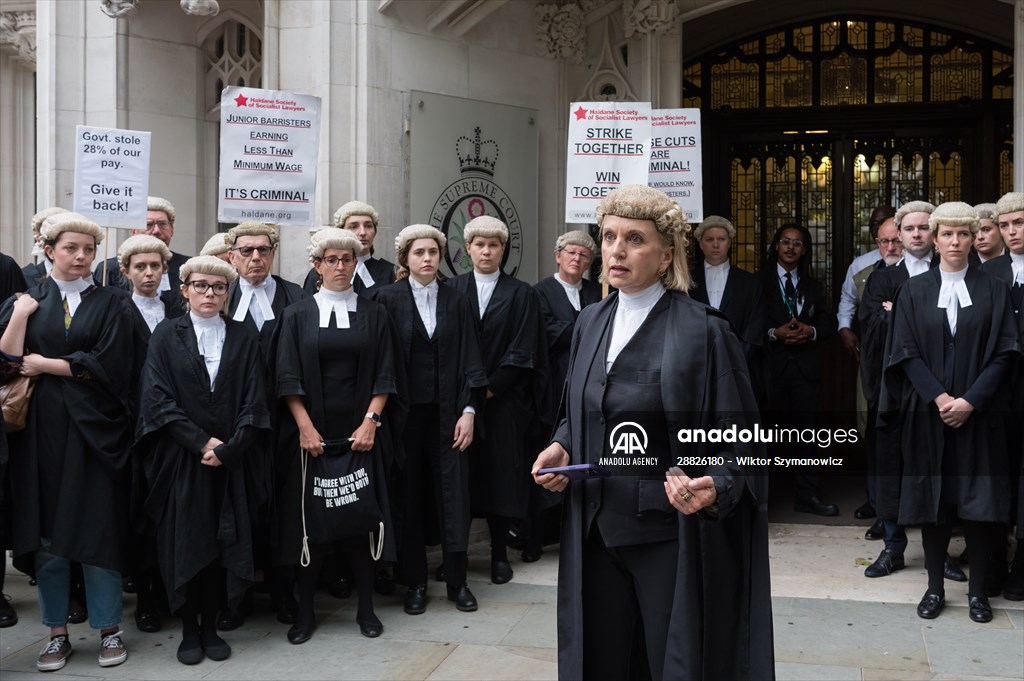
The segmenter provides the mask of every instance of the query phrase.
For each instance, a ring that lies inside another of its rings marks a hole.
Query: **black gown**
[[[703,512],[690,516],[678,515],[678,564],[675,585],[665,585],[673,603],[663,675],[667,679],[773,679],[774,661],[767,528],[767,477],[761,468],[732,464],[735,455],[764,455],[761,445],[707,445],[695,445],[685,453],[696,456],[723,455],[727,461],[722,466],[687,466],[685,472],[692,477],[713,475],[718,493],[719,518]],[[662,347],[661,390],[667,441],[674,442],[679,428],[752,427],[758,415],[742,350],[724,316],[678,292],[669,292],[667,330]],[[584,667],[582,565],[585,510],[583,488],[572,482],[566,490],[559,569],[558,610],[559,679],[582,679]],[[583,441],[588,417],[581,402],[602,336],[611,324],[619,297],[615,294],[581,312],[573,337],[573,353],[560,411],[560,422],[553,439],[567,448],[572,465],[592,461]]]
[[[144,507],[156,526],[160,567],[172,612],[185,604],[187,585],[201,570],[217,562],[227,571],[228,604],[235,604],[254,579],[251,514],[266,502],[262,490],[252,488],[248,481],[256,477],[249,469],[263,464],[270,436],[270,419],[266,401],[265,372],[256,333],[242,324],[226,320],[225,340],[213,392],[204,360],[200,355],[191,315],[160,323],[153,334],[141,381],[141,400],[136,447],[142,459],[150,490]],[[212,436],[224,442],[214,450],[223,465],[215,468],[201,464],[201,449]]]
[[[484,315],[480,320],[475,272],[469,272],[446,282],[468,298],[479,333],[481,353],[492,397],[485,402],[483,418],[477,418],[472,467],[472,497],[474,514],[481,516],[492,515],[522,519],[527,513],[531,485],[530,468],[533,459],[527,455],[526,436],[533,420],[541,415],[546,388],[547,356],[537,297],[530,286],[504,273],[500,274]]]
[[[282,565],[299,565],[303,541],[301,509],[302,491],[301,454],[297,427],[282,397],[299,394],[316,430],[327,439],[349,437],[361,424],[373,394],[389,394],[371,454],[374,462],[374,489],[385,518],[384,561],[395,560],[395,533],[391,523],[386,475],[395,455],[393,429],[400,424],[401,400],[397,397],[400,373],[395,361],[394,336],[387,313],[382,305],[364,298],[359,299],[356,313],[350,313],[350,330],[338,330],[333,314],[330,329],[319,329],[319,308],[315,298],[307,298],[285,309],[280,317],[274,340],[277,353],[275,361],[275,380],[280,424],[275,435],[275,473],[277,529],[274,563]],[[344,346],[349,356],[327,367],[322,364],[322,342],[327,342],[336,349]],[[330,393],[338,392],[339,384],[348,386],[349,394],[333,398]],[[349,375],[345,378],[335,374],[329,383],[325,378],[340,371]]]
[[[900,428],[900,461],[891,452],[879,470],[880,498],[899,499],[898,520],[903,525],[935,524],[952,521],[942,517],[942,505],[956,504],[959,519],[987,522],[1008,522],[1010,507],[1010,485],[1007,473],[1007,446],[1003,421],[1010,391],[1003,375],[1013,356],[1021,351],[1005,284],[975,268],[969,268],[964,279],[973,304],[958,310],[955,339],[950,333],[945,309],[936,307],[942,278],[937,268],[906,281],[894,302],[892,326],[886,344],[887,363],[883,374],[878,416],[880,429]],[[956,397],[969,397],[975,410],[964,424],[957,430],[944,426],[933,403],[920,394],[905,372],[910,362],[921,359],[941,389]],[[954,443],[945,442],[952,435]]]
[[[487,381],[473,324],[473,312],[467,299],[455,289],[441,285],[438,289],[435,332],[432,339],[439,349],[436,377],[440,422],[436,447],[440,459],[442,499],[435,499],[448,532],[443,533],[447,552],[467,552],[470,517],[470,499],[463,481],[468,479],[469,454],[452,448],[453,432],[464,407],[468,405],[481,409],[482,393],[486,388]],[[373,298],[386,308],[395,326],[399,342],[398,350],[405,366],[406,377],[414,375],[414,367],[408,366],[414,334],[419,333],[419,315],[408,279],[374,291]]]
[[[40,305],[28,321],[25,339],[26,350],[52,358],[61,358],[71,362],[72,378],[43,374],[37,380],[24,431],[8,434],[8,447],[15,453],[10,462],[11,488],[17,492],[13,505],[13,546],[17,568],[34,573],[34,553],[40,546],[40,537],[51,538],[50,552],[73,561],[120,571],[123,567],[128,518],[126,478],[131,440],[128,400],[133,358],[130,319],[117,296],[99,287],[85,291],[65,337],[64,311],[61,292],[51,278],[27,291]],[[9,299],[0,311],[0,335],[8,328],[14,301]]]
[[[1,432],[4,426],[0,423],[0,551],[10,547],[10,510],[7,504],[10,498],[9,489],[9,479],[7,474],[8,464],[8,452],[5,433]],[[24,292],[28,287],[23,273],[14,260],[5,254],[0,253],[0,301],[4,301],[11,296],[18,292]]]

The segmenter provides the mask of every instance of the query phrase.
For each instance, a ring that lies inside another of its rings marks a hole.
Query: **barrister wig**
[[[408,260],[409,250],[414,242],[419,239],[432,239],[436,242],[442,258],[445,252],[446,238],[442,232],[433,226],[422,224],[414,224],[404,228],[395,239],[396,257],[397,262],[395,269],[397,282],[409,277]],[[435,275],[438,281],[443,282],[445,278],[438,270]]]
[[[324,257],[324,253],[329,249],[351,250],[356,257],[363,254],[364,250],[360,242],[353,232],[336,227],[324,227],[311,235],[308,250],[311,263]]]
[[[37,212],[31,219],[31,225],[34,236],[38,238],[40,234],[40,230],[44,221],[52,216],[70,212],[66,209],[59,207],[48,207]]]
[[[931,214],[935,209],[934,205],[925,201],[911,201],[902,205],[896,212],[894,219],[895,225],[899,228],[904,217],[909,214],[917,212],[923,212]]]
[[[612,215],[628,219],[649,220],[653,222],[657,230],[663,237],[667,246],[674,247],[673,257],[668,267],[660,278],[667,289],[685,292],[692,286],[687,254],[691,229],[685,215],[676,203],[663,192],[644,185],[622,185],[603,198],[595,210],[597,225],[601,226],[606,215]],[[606,275],[602,271],[601,280],[606,282]]]
[[[555,252],[557,253],[562,251],[568,246],[573,245],[588,249],[593,254],[596,249],[596,244],[589,234],[581,230],[571,230],[559,236],[556,241]]]
[[[974,208],[977,212],[980,219],[987,219],[996,222],[998,217],[998,214],[996,204],[992,203],[982,203],[974,206]]]
[[[492,238],[496,238],[500,240],[503,245],[507,244],[509,235],[507,227],[502,221],[494,217],[487,215],[481,215],[469,221],[465,226],[463,235],[466,245],[469,246],[475,237]]]
[[[226,252],[231,249],[226,240],[226,234],[218,232],[207,241],[201,250],[200,254],[205,255],[216,256]]]
[[[1009,192],[1001,197],[996,204],[996,217],[1012,213],[1024,211],[1024,193],[1018,192]]]
[[[102,228],[96,223],[77,213],[65,212],[48,217],[43,223],[40,230],[40,234],[45,243],[51,245],[55,244],[60,235],[65,232],[74,232],[87,234],[93,237],[97,245],[102,241],[104,233]]]
[[[255,221],[244,221],[229,230],[225,235],[225,243],[230,247],[234,246],[237,238],[244,236],[268,236],[271,248],[278,246],[279,234],[277,228],[272,225]]]
[[[171,259],[171,252],[164,242],[153,236],[144,234],[132,235],[125,240],[117,250],[117,261],[121,268],[128,271],[132,256],[145,253],[158,253],[165,264]]]
[[[203,274],[225,277],[229,284],[233,283],[238,277],[236,270],[226,262],[214,256],[200,255],[189,259],[180,267],[179,274],[183,286],[189,283],[190,274]]]
[[[346,203],[337,209],[334,215],[334,226],[341,228],[344,227],[345,221],[350,217],[354,215],[369,216],[375,227],[378,225],[379,219],[378,213],[373,207],[366,203],[361,201],[354,200]]]
[[[172,204],[166,199],[161,197],[149,196],[147,202],[147,211],[161,211],[165,213],[169,222],[173,225],[176,219],[176,213]]]
[[[964,202],[945,202],[936,207],[929,219],[929,226],[934,235],[940,225],[951,226],[968,226],[973,235],[978,231],[980,222],[978,214],[974,207]]]
[[[694,231],[694,237],[698,242],[702,237],[703,233],[708,229],[713,228],[721,228],[726,230],[731,241],[735,238],[736,232],[735,228],[729,220],[721,216],[715,215],[709,215],[702,221]]]

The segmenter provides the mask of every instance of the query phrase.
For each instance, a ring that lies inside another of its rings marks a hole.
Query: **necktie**
[[[792,282],[791,274],[787,272],[784,277],[785,280],[784,285],[785,294],[787,298],[791,302],[795,300],[796,296],[796,292],[795,287]]]
[[[66,338],[68,333],[72,319],[69,305],[66,295],[63,300],[64,319],[65,333]]]

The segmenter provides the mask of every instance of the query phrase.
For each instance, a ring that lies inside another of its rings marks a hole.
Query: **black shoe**
[[[122,589],[123,593],[133,594],[137,592],[137,588],[133,576],[127,575],[122,578]]]
[[[896,571],[904,569],[905,565],[904,556],[901,554],[896,554],[887,549],[883,549],[876,560],[864,570],[865,577],[874,578],[881,577],[889,575]]]
[[[201,636],[202,648],[205,656],[214,661],[222,661],[228,659],[231,654],[231,648],[229,644],[218,636],[214,630],[207,632],[203,632]]]
[[[384,628],[383,625],[375,615],[371,615],[368,619],[362,620],[356,619],[362,635],[369,638],[375,638],[381,636]]]
[[[68,617],[68,623],[77,624],[85,622],[88,618],[88,612],[86,606],[74,599],[69,600]]]
[[[287,632],[287,640],[294,645],[300,645],[310,640],[315,629],[315,623],[310,624],[294,623]]]
[[[972,596],[969,599],[969,616],[972,621],[980,623],[985,623],[990,622],[993,618],[992,610],[986,597]]]
[[[444,563],[441,563],[435,571],[434,577],[435,581],[440,582],[446,582],[446,575]]]
[[[426,588],[426,584],[410,587],[407,592],[404,599],[404,611],[410,615],[417,615],[425,612],[427,603],[427,586]]]
[[[283,624],[293,624],[297,622],[298,605],[293,595],[289,593],[282,598],[278,599],[276,603],[274,603],[277,621]]]
[[[137,628],[142,632],[149,633],[154,633],[160,631],[162,624],[158,612],[144,612],[137,609],[135,613],[135,620]]]
[[[866,502],[856,509],[853,516],[857,519],[870,519],[876,517],[876,511],[870,502]]]
[[[522,551],[521,556],[523,563],[531,563],[539,561],[539,560],[544,551],[540,548],[534,548],[528,547]]]
[[[882,520],[876,520],[872,525],[865,533],[865,540],[879,540],[884,539],[885,535],[884,524]]]
[[[216,622],[216,629],[219,631],[231,631],[237,629],[243,625],[245,620],[241,613],[229,610],[225,610],[220,612]]]
[[[180,663],[187,665],[196,665],[203,661],[204,655],[201,641],[198,635],[186,637],[184,635],[177,651],[177,658]]]
[[[1003,591],[1003,598],[1012,601],[1024,601],[1024,570],[1021,570],[1016,561],[1008,576]],[[1018,553],[1015,560],[1024,561],[1024,549],[1021,548],[1024,542],[1018,542]],[[1024,565],[1023,561],[1020,565]]]
[[[491,582],[497,585],[504,584],[510,581],[513,577],[514,573],[510,563],[506,560],[492,560],[491,567]]]
[[[794,511],[826,516],[837,516],[840,512],[836,505],[822,502],[818,497],[812,497],[807,499],[797,500],[794,505]]]
[[[950,580],[960,582],[964,582],[968,581],[968,578],[962,570],[957,566],[955,564],[951,558],[947,555],[944,566],[944,578]]]
[[[377,593],[383,595],[390,595],[394,593],[395,589],[395,583],[392,575],[389,569],[385,568],[377,569],[374,579],[374,588]]]
[[[478,603],[467,584],[464,583],[457,587],[447,586],[447,597],[449,601],[454,601],[458,610],[465,612],[475,612],[478,608]]]
[[[352,594],[352,590],[350,582],[344,578],[340,578],[327,587],[328,592],[335,598],[344,599],[349,598]]]
[[[996,566],[990,566],[990,572],[985,585],[985,595],[990,598],[999,596],[1003,593],[1007,579],[1006,565],[1002,564],[1000,569]]]
[[[926,593],[917,606],[917,613],[919,617],[926,619],[934,619],[938,617],[945,603],[944,596],[931,593]]]
[[[9,597],[4,594],[0,593],[0,628],[4,628],[14,626],[18,621],[18,617],[16,612],[13,608],[8,600]]]

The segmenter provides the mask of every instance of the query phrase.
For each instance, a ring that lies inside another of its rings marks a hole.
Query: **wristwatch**
[[[381,425],[381,415],[376,412],[371,411],[366,413],[363,419],[370,419],[379,428]]]

